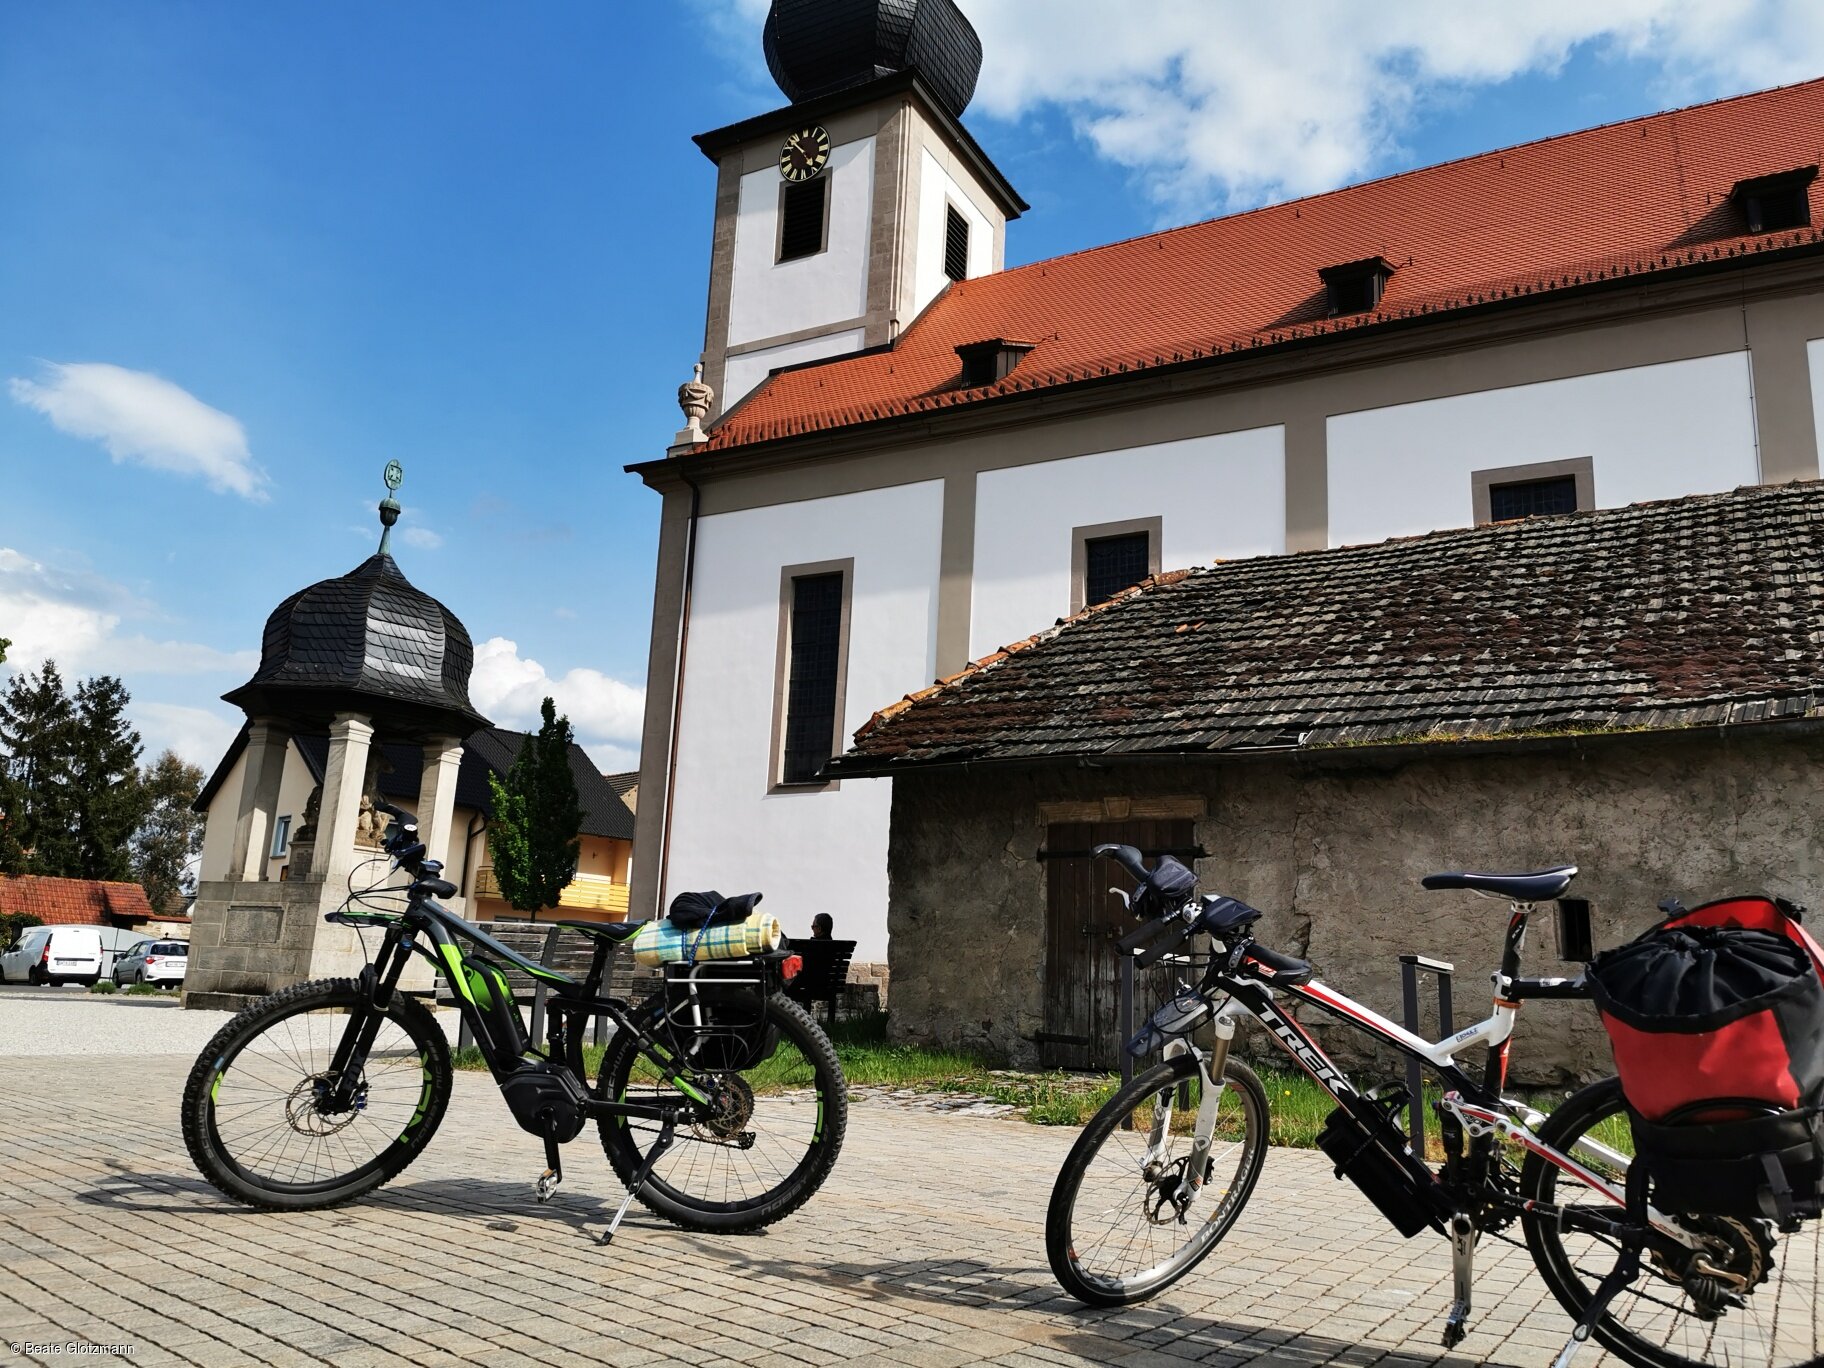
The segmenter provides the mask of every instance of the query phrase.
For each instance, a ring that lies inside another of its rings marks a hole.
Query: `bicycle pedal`
[[[550,1201],[561,1181],[561,1176],[552,1169],[546,1169],[536,1181],[534,1194],[536,1201],[542,1204]]]

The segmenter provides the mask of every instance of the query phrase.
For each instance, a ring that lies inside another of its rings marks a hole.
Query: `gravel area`
[[[81,988],[46,988],[0,992],[0,1056],[195,1055],[233,1014],[225,1011],[184,1010],[176,997],[92,995]],[[460,1020],[456,1011],[440,1011],[436,1015],[454,1045]]]

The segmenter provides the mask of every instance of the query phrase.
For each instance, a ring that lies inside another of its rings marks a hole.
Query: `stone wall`
[[[1400,1007],[1398,954],[1416,951],[1455,962],[1458,1027],[1484,1016],[1506,919],[1505,905],[1459,892],[1424,893],[1417,880],[1445,869],[1528,870],[1568,862],[1583,868],[1572,893],[1592,900],[1596,947],[1616,945],[1657,920],[1656,902],[1675,894],[1689,905],[1728,893],[1760,889],[1824,905],[1824,863],[1815,834],[1824,826],[1824,793],[1816,779],[1824,736],[1791,733],[1705,734],[1558,739],[1524,750],[1410,749],[1401,754],[1340,750],[1268,758],[906,773],[894,781],[890,858],[891,1032],[898,1039],[979,1050],[1017,1066],[1037,1063],[1033,1034],[1043,1027],[1046,881],[1038,807],[1046,802],[1193,795],[1206,805],[1196,827],[1202,888],[1236,895],[1267,913],[1257,929],[1262,942],[1311,959],[1323,980],[1397,1020]],[[1523,1010],[1512,1055],[1516,1082],[1559,1083],[1611,1072],[1606,1040],[1588,1003],[1534,1002]],[[1522,972],[1540,976],[1564,973],[1549,908],[1535,919]],[[1363,1061],[1317,1013],[1301,1012],[1348,1061]]]

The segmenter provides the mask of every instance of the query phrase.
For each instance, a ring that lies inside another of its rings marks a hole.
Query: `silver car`
[[[117,959],[111,974],[116,985],[132,983],[151,983],[164,986],[180,986],[186,973],[188,948],[186,941],[148,940],[137,944]]]

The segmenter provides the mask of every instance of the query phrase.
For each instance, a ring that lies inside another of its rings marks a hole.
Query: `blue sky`
[[[759,58],[760,0],[659,3],[132,4],[0,6],[0,637],[13,637],[15,665],[55,655],[71,674],[121,674],[147,742],[210,764],[237,718],[217,697],[249,673],[265,613],[296,587],[350,569],[374,547],[382,465],[406,466],[399,559],[408,576],[460,613],[482,650],[477,699],[501,721],[523,725],[552,689],[604,767],[632,763],[644,680],[658,503],[621,465],[658,455],[680,422],[673,396],[700,348],[714,173],[689,136],[781,104]],[[1035,207],[1008,235],[1016,263],[1263,202],[1665,107],[1818,74],[1824,41],[1809,6],[1625,2],[1598,18],[1569,3],[1495,9],[1286,4],[1254,13],[1187,0],[1156,0],[1146,24],[1099,0],[964,0],[989,54],[970,128]]]

